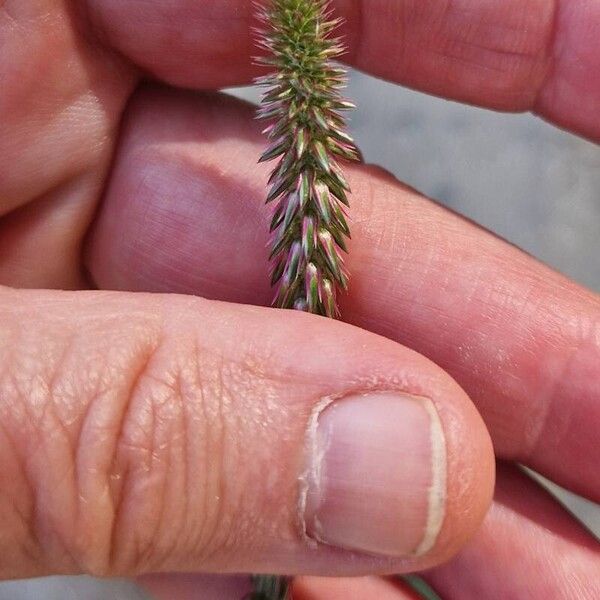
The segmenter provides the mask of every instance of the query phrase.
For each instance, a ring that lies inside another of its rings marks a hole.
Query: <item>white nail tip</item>
[[[421,399],[429,416],[431,424],[430,432],[432,467],[432,480],[429,488],[428,513],[424,536],[414,554],[416,556],[424,555],[432,549],[436,542],[442,527],[445,515],[447,482],[447,463],[445,435],[439,415],[432,401],[427,399]]]

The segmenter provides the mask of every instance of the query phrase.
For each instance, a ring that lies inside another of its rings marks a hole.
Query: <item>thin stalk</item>
[[[328,0],[271,0],[254,4],[262,27],[256,30],[258,46],[267,53],[256,60],[272,71],[255,82],[265,90],[256,117],[267,122],[264,133],[270,141],[259,162],[277,161],[271,174],[266,202],[273,206],[270,230],[271,283],[274,287],[273,307],[300,310],[332,318],[339,317],[338,294],[348,288],[348,276],[342,255],[346,252],[350,231],[346,218],[350,188],[339,163],[360,158],[354,142],[347,132],[343,113],[355,107],[341,93],[346,84],[346,71],[333,61],[344,53],[344,45],[336,32],[342,21],[334,17]],[[252,600],[291,600],[290,578],[275,576],[255,576]]]

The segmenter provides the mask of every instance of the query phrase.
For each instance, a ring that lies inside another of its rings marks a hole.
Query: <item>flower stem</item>
[[[348,277],[342,256],[347,250],[346,241],[351,237],[346,217],[350,189],[338,161],[357,160],[359,155],[352,139],[346,132],[343,113],[354,106],[340,95],[346,83],[346,71],[333,61],[345,51],[341,39],[333,36],[342,21],[333,17],[329,0],[270,0],[257,7],[257,15],[262,24],[257,43],[267,53],[257,61],[272,71],[255,82],[265,89],[257,117],[268,122],[264,132],[270,143],[258,162],[278,160],[269,180],[270,188],[266,202],[273,205],[271,225],[271,283],[275,289],[273,306],[300,310],[332,318],[339,317],[338,299],[339,291],[348,289]],[[291,600],[290,577],[255,576],[252,600]]]
[[[291,578],[280,576],[257,575],[253,577],[253,586],[254,590],[247,600],[291,600],[290,579]]]

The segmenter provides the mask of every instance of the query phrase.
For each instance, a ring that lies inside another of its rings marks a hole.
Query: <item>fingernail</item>
[[[446,447],[441,423],[433,402],[425,398],[383,392],[372,394],[356,395],[324,403],[316,409],[308,432],[306,473],[302,479],[301,508],[306,535],[318,542],[346,549],[393,557],[404,557],[424,554],[434,545],[442,525],[444,515],[446,484]]]

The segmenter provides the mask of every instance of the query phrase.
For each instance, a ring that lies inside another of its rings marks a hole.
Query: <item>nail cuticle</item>
[[[322,412],[335,402],[341,400],[344,396],[327,396],[317,403],[311,412],[307,427],[306,436],[305,461],[306,467],[299,478],[300,487],[299,500],[299,511],[302,535],[307,544],[314,547],[319,543],[326,543],[316,535],[320,528],[319,518],[315,518],[315,531],[312,536],[308,534],[308,529],[306,519],[306,513],[307,499],[310,486],[320,486],[321,479],[320,474],[324,452],[321,452],[317,446],[317,436],[318,420]]]

